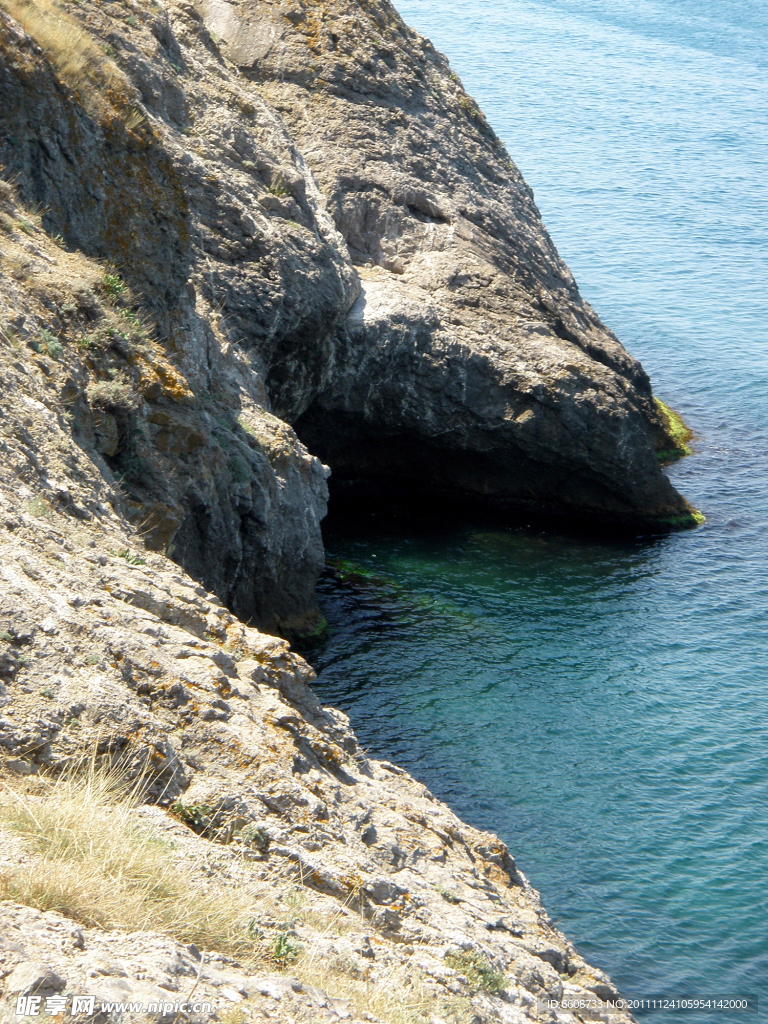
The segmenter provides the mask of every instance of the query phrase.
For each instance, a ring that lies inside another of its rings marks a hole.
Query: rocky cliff
[[[385,3],[268,3],[222,0],[162,4],[4,0],[0,35],[1,161],[27,206],[40,210],[42,229],[62,242],[58,276],[74,286],[66,300],[51,287],[41,324],[68,349],[57,375],[57,401],[72,414],[75,436],[122,488],[124,508],[150,548],[166,552],[246,621],[285,633],[309,632],[318,618],[312,588],[322,560],[319,526],[326,500],[324,460],[340,484],[419,494],[436,504],[444,495],[514,513],[522,510],[654,526],[690,520],[691,510],[660,470],[656,453],[676,448],[645,374],[583,300],[544,229],[529,188],[444,59]],[[125,386],[123,406],[88,397],[88,387],[119,379]],[[37,328],[11,309],[5,319],[24,339]],[[77,253],[98,261],[105,272],[79,274]]]
[[[282,640],[247,627],[165,555],[147,550],[129,520],[130,506],[102,459],[75,431],[78,415],[57,399],[63,378],[88,379],[90,358],[45,334],[46,303],[53,293],[66,307],[94,302],[98,265],[55,246],[6,191],[3,296],[24,327],[0,337],[2,401],[0,444],[0,1000],[4,1021],[16,1020],[17,1000],[95,997],[95,1012],[71,1015],[75,1021],[281,1021],[379,1021],[388,1024],[468,1024],[631,1019],[603,1004],[615,994],[608,978],[587,964],[552,923],[502,842],[467,826],[401,768],[366,757],[343,715],[320,705],[311,690],[313,672]],[[87,385],[94,436],[111,437],[108,415],[123,429],[119,405],[101,404],[101,385],[127,387],[127,370]],[[121,785],[137,785],[133,800],[93,788],[93,775],[118,766]],[[161,382],[181,383],[150,341],[144,357]],[[275,427],[277,442],[308,461],[286,429]],[[120,315],[105,299],[100,324]],[[175,411],[179,396],[163,399]]]
[[[444,59],[384,2],[0,0],[0,380],[0,749],[8,787],[1,805],[0,991],[9,1009],[17,997],[94,992],[104,1001],[196,992],[212,1005],[197,1020],[521,1021],[554,1019],[546,1001],[572,997],[587,1009],[558,1011],[561,1022],[595,1018],[587,1004],[613,995],[609,980],[585,963],[552,924],[501,842],[465,826],[401,769],[366,758],[343,716],[316,703],[310,669],[277,637],[312,633],[320,621],[313,587],[323,562],[321,534],[330,469],[343,494],[379,489],[408,502],[415,489],[429,505],[451,499],[504,516],[532,512],[656,528],[692,522],[693,512],[661,471],[658,457],[682,449],[642,370],[584,302],[544,229],[529,188]],[[98,774],[114,764],[152,808],[112,795],[98,812],[121,826],[125,850],[165,850],[144,882],[114,851],[87,864],[101,901],[76,894],[95,833],[61,845],[40,823],[58,807],[62,834],[75,835],[91,812],[66,813],[78,757],[88,751]],[[137,914],[107,911],[114,886]],[[167,902],[190,908],[187,917],[161,916]],[[211,926],[231,906],[229,931]],[[65,773],[62,792],[44,779]]]

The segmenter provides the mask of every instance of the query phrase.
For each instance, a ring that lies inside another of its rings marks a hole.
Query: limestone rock
[[[87,1018],[94,1022],[151,1020],[156,1021],[219,1021],[239,1005],[247,1007],[248,1015],[231,1018],[254,1021],[275,1020],[275,1009],[283,1020],[291,1019],[309,1024],[347,1019],[356,1024],[366,1019],[355,1013],[340,1013],[328,998],[292,978],[279,975],[251,975],[214,957],[209,960],[197,950],[152,933],[107,934],[91,928],[80,933],[80,945],[60,944],[60,935],[69,923],[57,913],[43,913],[8,902],[0,903],[0,927],[7,938],[6,953],[0,955],[6,964],[18,964],[0,984],[0,997],[12,1019],[17,995],[62,993],[69,1007],[74,997],[94,997],[94,1012]],[[41,954],[51,958],[67,978],[46,969],[41,970],[33,959]],[[19,988],[18,978],[39,974],[41,985]],[[154,1006],[160,1008],[141,1013],[139,1007],[148,1008]]]
[[[296,427],[304,442],[332,466],[337,482],[378,485],[381,493],[417,494],[434,507],[445,495],[502,509],[562,514],[640,524],[689,515],[690,509],[661,471],[655,453],[669,445],[666,423],[655,406],[648,377],[583,299],[544,228],[530,188],[443,56],[403,23],[390,3],[368,5],[343,0],[285,8],[269,0],[196,0],[206,26],[220,38],[223,51],[281,113],[314,174],[361,277],[361,293],[337,337],[331,378]]]
[[[582,299],[541,224],[531,194],[482,117],[434,48],[404,26],[389,4],[184,0],[83,1],[54,8],[42,0],[33,7],[61,20],[84,61],[70,61],[20,4],[18,22],[0,8],[0,162],[0,736],[0,768],[41,801],[41,777],[69,770],[84,754],[141,782],[148,806],[135,809],[135,820],[167,836],[179,864],[208,878],[257,878],[298,898],[306,913],[278,920],[257,911],[252,926],[274,949],[291,938],[310,950],[311,978],[274,970],[250,974],[215,949],[200,949],[147,930],[104,932],[9,900],[0,905],[0,997],[9,1013],[16,997],[92,993],[102,1003],[178,1001],[193,990],[213,1008],[191,1012],[190,1020],[388,1020],[359,994],[408,984],[437,1021],[514,1022],[552,1020],[551,1000],[604,998],[614,990],[554,927],[503,843],[466,825],[401,768],[365,757],[345,716],[316,700],[311,668],[272,632],[308,632],[318,623],[314,584],[323,560],[320,525],[327,499],[325,456],[343,481],[419,484],[428,494],[479,497],[501,508],[528,507],[646,524],[688,511],[659,469],[653,449],[669,446],[646,376]],[[37,863],[38,853],[8,833],[0,837],[0,882]],[[579,1016],[563,1008],[556,1019],[573,1024]],[[102,1006],[93,1021],[118,1019]],[[174,1007],[153,1019],[179,1019]]]
[[[17,965],[4,979],[5,990],[10,996],[29,995],[58,992],[66,988],[66,979],[60,976],[50,967],[30,959]]]

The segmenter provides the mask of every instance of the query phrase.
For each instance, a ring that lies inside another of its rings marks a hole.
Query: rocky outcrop
[[[243,618],[275,631],[311,632],[316,620],[314,584],[324,560],[319,524],[327,507],[326,469],[299,441],[289,426],[266,411],[259,377],[249,372],[237,351],[205,321],[191,313],[181,356],[175,351],[173,338],[163,338],[147,305],[135,300],[120,276],[78,253],[54,245],[7,188],[0,197],[4,226],[0,314],[10,366],[2,398],[3,420],[20,444],[9,457],[22,487],[30,471],[36,477],[35,500],[64,504],[83,522],[113,509],[132,521],[145,547],[168,552],[195,577],[204,582]],[[24,425],[28,417],[19,388],[21,381],[77,445],[46,465],[45,427],[39,434]],[[194,354],[201,358],[198,370],[191,365]]]
[[[41,324],[65,345],[82,348],[59,398],[72,412],[83,448],[94,451],[126,494],[125,508],[151,548],[167,552],[246,621],[287,634],[310,632],[320,620],[312,588],[323,558],[319,526],[327,499],[321,458],[339,483],[379,487],[439,504],[446,495],[503,510],[532,510],[648,525],[690,520],[690,509],[660,470],[655,453],[676,448],[643,371],[584,302],[542,225],[529,188],[444,59],[385,3],[274,4],[257,0],[122,4],[83,0],[66,12],[49,1],[5,0],[0,15],[0,160],[47,233],[65,246],[54,258],[75,287],[47,297]],[[136,392],[132,419],[88,400],[87,387],[121,373]],[[139,322],[156,347],[155,365],[147,367],[135,329]],[[101,269],[76,279],[76,254],[100,261]],[[9,308],[5,319],[25,340],[36,331]],[[113,300],[123,328],[103,316],[104,297]]]
[[[177,34],[166,10],[149,3],[127,24],[123,5],[98,3],[77,8],[86,26],[111,54],[119,50],[122,70],[95,45],[85,56],[103,67],[93,81],[55,66],[57,39],[44,52],[22,26],[0,11],[0,92],[3,108],[0,159],[29,207],[40,209],[44,230],[67,247],[46,258],[16,251],[11,227],[8,259],[28,261],[12,270],[19,281],[6,296],[4,320],[25,344],[36,341],[40,328],[49,331],[67,349],[61,371],[52,363],[61,405],[70,409],[79,441],[125,491],[125,508],[150,548],[166,551],[245,620],[288,634],[311,631],[319,617],[313,589],[323,558],[319,522],[326,510],[326,470],[303,448],[290,428],[271,413],[299,416],[328,377],[330,335],[359,292],[344,246],[285,127],[255,91],[242,88],[196,20],[175,7]],[[88,386],[118,374],[134,391],[130,418],[102,396],[96,423]],[[42,303],[34,319],[17,294],[26,282]],[[102,262],[84,270],[81,254]],[[26,246],[36,248],[33,222]]]
[[[41,1009],[51,997],[59,997],[68,1010],[77,998],[94,999],[90,1020],[158,1020],[170,1024],[177,1019],[199,1022],[245,1019],[251,1022],[290,1020],[304,1024],[335,1024],[342,1019],[357,1024],[373,1019],[369,1013],[361,1017],[351,1002],[333,998],[293,977],[274,973],[249,974],[219,956],[204,956],[195,947],[185,946],[157,933],[115,934],[80,928],[57,913],[43,913],[9,902],[0,904],[4,954],[0,958],[6,974],[4,1000],[9,1021],[14,1019],[18,999],[37,999]],[[145,1014],[138,1007],[153,1008]]]
[[[273,3],[268,0],[197,0],[206,26],[220,38],[222,49],[282,115],[313,172],[361,277],[361,293],[337,338],[331,380],[296,425],[302,439],[333,467],[334,479],[392,490],[436,504],[441,492],[502,508],[647,524],[689,514],[690,509],[661,472],[655,452],[668,447],[668,426],[654,403],[648,377],[584,301],[543,226],[530,189],[443,56],[405,25],[388,2]]]

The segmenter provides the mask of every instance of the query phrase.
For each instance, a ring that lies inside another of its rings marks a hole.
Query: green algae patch
[[[328,638],[329,626],[327,619],[321,615],[317,623],[311,631],[303,635],[302,639],[305,644],[314,644],[322,642]]]
[[[362,586],[382,586],[389,582],[353,561],[342,558],[330,558],[327,563],[337,582]]]
[[[690,512],[676,516],[668,517],[659,521],[663,524],[673,529],[684,529],[693,528],[701,525],[706,521],[704,516],[699,510],[693,509]]]
[[[673,447],[657,451],[657,457],[660,463],[665,464],[692,454],[692,450],[688,443],[693,438],[693,432],[676,412],[659,399],[655,398],[655,403],[665,422],[667,429],[667,433],[673,442]]]

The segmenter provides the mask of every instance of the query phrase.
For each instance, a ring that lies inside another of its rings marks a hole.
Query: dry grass
[[[182,942],[230,955],[249,969],[286,969],[304,982],[350,1002],[388,1024],[426,1024],[435,1012],[451,1024],[466,1024],[473,1019],[469,1000],[455,997],[441,1001],[402,960],[382,974],[379,960],[375,981],[354,960],[328,956],[324,938],[342,935],[355,925],[346,909],[318,908],[295,883],[253,882],[246,859],[227,878],[185,855],[164,830],[136,812],[141,801],[139,785],[129,786],[119,774],[99,772],[91,761],[63,778],[37,782],[34,795],[26,791],[29,784],[15,779],[0,780],[0,830],[17,835],[27,856],[0,875],[0,896],[43,911],[56,911],[87,926],[130,931],[161,931]],[[257,928],[254,920],[269,917],[279,929],[270,939]],[[291,928],[300,922],[312,931],[294,943]]]
[[[136,797],[118,777],[87,770],[83,776],[60,779],[50,783],[44,796],[27,797],[20,788],[4,784],[0,806],[0,824],[20,837],[32,858],[0,878],[0,896],[46,911],[51,909],[86,925],[112,929],[163,931],[184,942],[193,942],[202,947],[217,950],[252,964],[266,961],[266,950],[247,932],[250,919],[273,899],[263,887],[205,879],[180,859],[162,833],[143,823],[135,813]]]
[[[31,268],[33,264],[33,260],[28,255],[18,252],[12,252],[8,253],[0,253],[0,260],[7,268],[9,274],[17,280],[22,282],[27,280],[30,275]]]
[[[377,972],[375,982],[347,969],[337,960],[329,959],[310,948],[291,969],[291,973],[306,983],[352,1003],[360,1010],[368,1012],[387,1024],[428,1024],[435,1016],[449,1024],[471,1024],[476,1018],[469,998],[460,997],[440,998],[427,989],[416,973],[401,963],[390,967],[385,973]]]
[[[105,54],[103,50],[75,19],[67,15],[51,0],[0,0],[0,6],[25,28],[46,53],[63,80],[80,95],[81,99],[88,108],[100,107],[107,98],[113,106],[122,107],[126,102],[124,78],[118,67]],[[141,117],[135,112],[128,110],[126,116]]]

